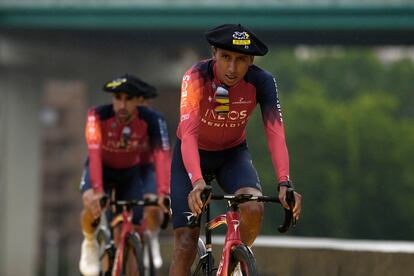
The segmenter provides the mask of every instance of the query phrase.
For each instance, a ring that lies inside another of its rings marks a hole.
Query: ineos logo
[[[245,119],[248,115],[248,111],[246,110],[237,111],[235,110],[230,111],[226,114],[217,114],[214,110],[210,109],[207,109],[204,115],[204,117],[214,120],[221,121],[228,119],[232,121],[241,120]]]

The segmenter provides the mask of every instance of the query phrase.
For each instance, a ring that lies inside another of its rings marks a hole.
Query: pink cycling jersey
[[[281,110],[278,94],[276,81],[271,74],[254,65],[250,66],[244,78],[236,85],[229,88],[230,108],[228,114],[217,114],[215,108],[218,104],[214,99],[215,89],[220,83],[215,74],[215,62],[210,59],[198,63],[190,68],[185,74],[182,81],[180,109],[180,121],[177,131],[177,135],[182,141],[181,148],[184,164],[192,183],[202,178],[198,149],[210,151],[217,151],[230,148],[240,144],[246,139],[246,130],[247,122],[258,102],[261,109],[267,140],[278,182],[287,181],[289,177],[289,161]]]
[[[90,175],[92,186],[95,191],[103,191],[102,166],[114,169],[126,169],[137,165],[146,164],[153,161],[155,165],[158,191],[159,194],[169,194],[169,186],[170,164],[171,160],[169,139],[165,120],[156,112],[144,107],[138,107],[134,113],[131,121],[126,125],[119,122],[114,113],[112,105],[104,105],[89,109],[87,114],[86,133],[86,140],[88,148]]]

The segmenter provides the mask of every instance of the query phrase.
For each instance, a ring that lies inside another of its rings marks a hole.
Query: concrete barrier
[[[287,237],[267,237],[261,236],[256,241],[253,248],[259,270],[259,275],[264,276],[382,276],[414,276],[414,242],[394,241],[350,240],[338,239]],[[164,258],[164,265],[160,275],[168,275],[168,267],[170,262],[172,250],[171,240],[166,239],[162,240],[162,251]],[[213,237],[215,259],[217,263],[224,239],[223,237]]]

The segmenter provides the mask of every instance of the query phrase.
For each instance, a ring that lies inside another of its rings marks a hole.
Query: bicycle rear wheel
[[[125,243],[124,256],[121,276],[145,276],[145,270],[143,260],[143,252],[140,239],[137,234],[131,234],[126,237]]]
[[[246,245],[243,244],[235,246],[232,250],[230,263],[228,271],[228,275],[233,276],[231,275],[237,276],[241,274],[239,273],[235,273],[235,270],[239,263],[240,265],[240,270],[243,276],[256,276],[258,275],[255,258],[254,257],[251,251]]]

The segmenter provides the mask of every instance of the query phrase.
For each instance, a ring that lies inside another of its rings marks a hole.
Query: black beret
[[[122,93],[120,92],[126,93],[131,96],[135,96],[139,97],[141,96],[145,97],[148,95],[157,95],[155,87],[154,87],[138,78],[132,75],[126,74],[122,76],[117,77],[112,80],[105,83],[103,87],[104,91],[112,93]]]
[[[144,96],[145,99],[152,99],[157,97],[158,95],[157,91],[154,89],[155,90],[148,91]]]
[[[215,47],[232,51],[256,56],[261,56],[265,55],[269,51],[266,45],[256,37],[256,35],[247,28],[238,24],[224,24],[209,30],[204,33],[208,42]]]

